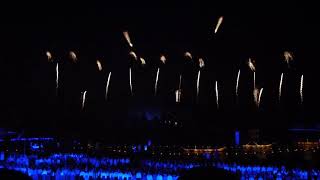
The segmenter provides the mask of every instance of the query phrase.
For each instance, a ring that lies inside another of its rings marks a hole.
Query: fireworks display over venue
[[[177,4],[179,8],[162,4],[151,6],[135,2],[112,6],[106,2],[88,4],[74,3],[37,5],[29,8],[30,4],[10,5],[2,11],[0,34],[0,80],[1,84],[0,133],[0,178],[3,170],[17,170],[35,179],[50,172],[58,179],[63,176],[100,178],[105,177],[120,179],[126,177],[152,179],[177,179],[196,169],[209,169],[213,172],[223,169],[246,178],[267,179],[292,176],[301,179],[319,176],[319,145],[318,80],[318,21],[312,10],[301,4],[258,4],[242,3],[231,4],[220,2],[206,8]],[[48,159],[55,159],[52,164],[60,169],[52,169]],[[49,167],[39,174],[38,167]],[[76,175],[70,167],[77,169]],[[28,162],[32,162],[34,167],[29,166]]]

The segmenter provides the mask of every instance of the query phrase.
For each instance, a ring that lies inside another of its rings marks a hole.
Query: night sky
[[[315,127],[319,119],[317,102],[318,96],[317,54],[318,22],[312,10],[301,4],[275,4],[265,5],[233,4],[233,7],[239,7],[235,11],[231,10],[228,3],[220,3],[210,9],[177,4],[170,6],[163,5],[143,7],[143,3],[110,6],[104,3],[94,4],[70,4],[54,5],[49,3],[27,9],[23,4],[3,8],[1,20],[1,51],[0,55],[1,105],[0,115],[1,126],[38,129],[63,128],[69,129],[106,128],[145,127],[144,122],[161,121],[156,119],[146,120],[158,116],[163,120],[175,119],[187,129],[207,129],[222,127],[229,129],[259,127],[264,128]],[[137,63],[133,64],[133,76],[134,96],[130,98],[128,70],[130,59],[128,55],[130,49],[122,35],[123,30],[129,31],[136,53],[147,61],[147,65],[143,67]],[[260,110],[255,109],[252,98],[252,72],[248,69],[247,61],[250,56],[256,61],[257,87],[264,87]],[[48,49],[61,67],[60,87],[57,98],[55,90],[55,64],[47,61],[45,53]],[[195,95],[196,79],[198,68],[196,60],[200,57],[205,59],[205,67],[201,73],[200,98],[197,104]],[[160,54],[167,55],[167,64],[161,65],[158,96],[154,97],[153,88],[157,68],[160,63]],[[178,88],[179,73],[183,75],[182,87],[184,91],[181,105],[175,103],[174,90]],[[104,88],[109,70],[112,71],[109,102],[104,101]],[[285,73],[282,103],[276,102],[281,71]],[[283,60],[283,51],[291,51],[295,55],[290,70]],[[216,110],[214,88],[214,80],[219,81],[220,101],[220,109]],[[300,74],[304,74],[304,104],[300,105],[299,88]],[[235,82],[239,67],[241,71],[238,103],[235,97]],[[88,91],[86,109],[81,111],[81,93],[84,89]],[[220,15],[224,15],[224,20],[217,34],[212,34],[216,23]],[[67,56],[70,50],[76,52],[79,61],[76,65]],[[195,60],[188,62],[183,56],[184,51],[190,51]],[[100,73],[95,65],[96,59],[100,60],[104,69]]]

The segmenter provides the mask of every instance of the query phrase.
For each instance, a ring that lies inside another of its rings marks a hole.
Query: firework
[[[257,104],[258,109],[260,106],[261,98],[263,90],[263,88],[261,88],[259,92],[259,94]]]
[[[259,93],[259,89],[255,88],[253,91],[254,101],[256,105],[257,107],[258,105],[258,101]]]
[[[199,67],[200,69],[198,70],[197,81],[197,99],[199,97],[199,93],[200,81],[201,72],[201,68],[203,68],[205,66],[204,61],[202,58],[199,58]]]
[[[146,64],[146,62],[144,58],[140,57],[141,64],[144,65]]]
[[[69,56],[74,63],[77,62],[77,57],[75,53],[76,52],[70,51],[69,54]]]
[[[48,51],[46,51],[46,54],[48,61],[52,61],[52,54]]]
[[[303,75],[301,75],[300,82],[300,100],[302,105],[304,99],[303,98],[303,87],[304,81],[303,83],[304,79]]]
[[[163,55],[161,55],[160,59],[163,64],[167,63],[166,62],[166,57]]]
[[[199,67],[202,68],[205,66],[204,60],[201,58],[199,58]]]
[[[179,85],[178,90],[175,91],[176,97],[176,102],[180,102],[181,98],[181,90],[182,92],[181,87],[182,79],[182,75],[180,75],[179,80]]]
[[[237,98],[239,94],[239,87],[240,73],[240,68],[238,71],[236,83],[236,89],[235,91],[236,93]]]
[[[181,90],[179,89],[175,91],[176,98],[176,102],[179,103],[180,102],[181,94]]]
[[[157,93],[158,83],[160,70],[160,66],[159,68],[158,66],[157,71],[155,83],[154,90],[155,88],[155,96]],[[166,57],[163,55],[160,56],[160,60],[164,65],[166,62]]]
[[[197,98],[199,98],[199,93],[200,79],[201,71],[199,68],[197,78],[197,85],[196,83],[197,89]]]
[[[219,18],[217,24],[215,28],[214,33],[216,34],[219,28],[223,21],[223,16],[222,16],[220,17]]]
[[[253,92],[254,97],[254,101],[257,107],[259,108],[261,100],[262,92],[263,92],[263,88],[260,89],[256,88],[255,88]]]
[[[133,94],[132,81],[132,71],[130,66],[129,71],[129,80],[130,92],[132,96]]]
[[[286,62],[288,66],[289,69],[290,66],[290,61],[292,61],[294,56],[293,56],[292,52],[286,51],[285,50],[283,56],[284,54],[284,59]]]
[[[281,74],[279,86],[279,97],[278,98],[280,103],[281,99],[282,91],[283,77],[284,75],[282,72]]]
[[[130,47],[133,47],[133,45],[130,38],[128,31],[124,31],[123,34],[127,42]]]
[[[185,51],[184,56],[192,60],[192,54],[190,52],[186,52]]]
[[[159,75],[160,69],[158,66],[157,71],[155,83],[154,90],[155,88],[155,96],[157,94],[157,90]]]
[[[56,94],[58,92],[59,84],[59,65],[57,61],[56,68]]]
[[[99,71],[101,71],[102,70],[102,66],[99,60],[97,60],[96,63]]]
[[[138,60],[136,53],[134,51],[130,51],[129,54],[129,55],[135,59],[136,60]]]
[[[250,58],[249,57],[248,64],[248,65],[251,71],[255,72],[256,70],[255,65],[255,61]]]
[[[248,65],[251,70],[253,73],[253,85],[255,90],[256,84],[256,76],[255,72],[256,70],[255,65],[255,61],[250,58],[249,57]]]
[[[218,87],[218,83],[219,82],[215,81],[215,88],[216,100],[216,104],[218,110],[219,108],[219,98]]]
[[[111,75],[111,73],[110,71],[108,77],[106,87],[105,99],[107,100],[108,96],[109,87]]]
[[[84,91],[82,94],[82,109],[84,109],[86,99],[86,95],[87,91]]]

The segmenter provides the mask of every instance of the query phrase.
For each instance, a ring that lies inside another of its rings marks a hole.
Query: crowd
[[[11,154],[3,164],[5,168],[22,172],[29,175],[33,179],[51,179],[53,178],[57,180],[64,179],[113,179],[123,180],[136,179],[145,179],[150,180],[154,179],[159,180],[171,180],[178,179],[177,173],[171,174],[156,168],[147,167],[142,164],[132,164],[129,158],[119,157],[120,158],[98,157],[92,157],[82,154],[54,154],[46,157],[42,157],[35,155],[31,155],[27,156],[25,155]]]
[[[234,163],[232,164],[219,162],[217,163],[213,163],[213,167],[214,167],[226,170],[231,172],[240,174],[242,180],[243,179],[247,179],[252,180],[256,179],[260,180],[267,179],[278,179],[276,180],[288,179],[292,180],[293,179],[320,179],[320,170],[313,169],[311,170],[305,170],[297,168],[292,169],[288,169],[283,166],[279,167],[273,166],[259,166],[241,165]]]
[[[244,165],[234,163],[195,161],[190,160],[148,159],[140,159],[139,161],[125,157],[89,157],[88,155],[80,154],[53,154],[49,156],[25,155],[11,154],[2,162],[2,166],[7,169],[16,170],[27,174],[34,179],[54,179],[58,180],[63,179],[113,179],[124,180],[135,179],[158,180],[169,180],[178,179],[182,174],[190,169],[197,168],[213,168],[222,169],[240,175],[241,179],[256,179],[260,180],[265,179],[320,179],[320,170],[313,169],[305,170],[297,168],[289,169],[283,166],[279,167],[274,166]]]

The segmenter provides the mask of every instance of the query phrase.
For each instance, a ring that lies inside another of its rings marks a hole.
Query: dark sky
[[[145,112],[152,114],[161,114],[165,117],[171,113],[189,127],[200,127],[208,125],[234,128],[239,127],[265,126],[273,128],[294,126],[298,121],[301,126],[313,126],[319,119],[317,107],[313,105],[318,97],[317,90],[317,42],[318,36],[316,15],[306,4],[239,4],[218,3],[213,7],[201,8],[192,4],[151,5],[128,3],[113,5],[105,3],[88,4],[84,3],[70,4],[52,4],[48,2],[37,7],[27,3],[18,5],[12,4],[2,7],[0,68],[1,74],[1,123],[8,127],[45,126],[59,126],[79,124],[82,128],[90,124],[94,127],[104,124],[109,127],[128,127],[139,126],[139,116]],[[138,65],[134,65],[135,97],[129,97],[128,73],[129,59],[127,55],[129,49],[122,35],[122,30],[128,30],[134,44],[134,50],[148,61],[145,69]],[[255,109],[252,103],[252,73],[248,70],[246,62],[249,57],[255,58],[257,65],[257,87],[265,87],[260,110]],[[207,64],[203,72],[199,105],[195,103],[195,83],[197,68],[195,62],[187,63],[182,54],[188,50],[197,58],[202,56]],[[160,52],[168,55],[168,63],[163,68],[163,74],[160,78],[160,93],[157,98],[152,95],[153,85]],[[61,65],[61,86],[58,99],[55,94],[55,65],[46,61],[45,51],[50,50]],[[183,104],[178,106],[174,103],[173,93],[177,85],[180,72],[184,77],[185,98]],[[286,72],[282,104],[277,103],[278,84],[281,72]],[[109,102],[104,101],[104,87],[108,71],[112,71],[111,89]],[[302,72],[305,77],[305,103],[299,106],[299,79]],[[214,80],[218,80],[220,89],[220,110],[216,111],[213,87]],[[285,50],[292,51],[295,57],[291,69],[287,69],[282,56]],[[240,94],[238,105],[236,103],[234,91],[237,72],[241,67]],[[83,90],[88,90],[87,108],[83,113],[80,109],[80,97]],[[75,65],[71,63],[67,56],[69,50],[75,51],[79,58],[79,63]],[[214,27],[220,15],[224,15],[224,21],[217,35],[213,35]],[[101,59],[104,69],[101,73],[97,71],[95,64],[97,58]]]

